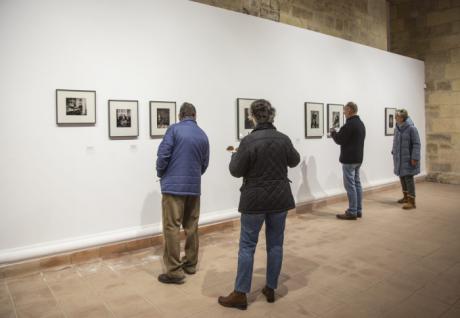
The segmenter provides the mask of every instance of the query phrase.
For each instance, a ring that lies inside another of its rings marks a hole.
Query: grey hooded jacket
[[[418,131],[409,117],[402,125],[397,124],[395,128],[395,135],[394,135],[392,152],[394,164],[394,173],[398,176],[416,175],[420,173],[420,150],[421,146]],[[414,166],[411,165],[411,160],[416,160],[418,163]]]

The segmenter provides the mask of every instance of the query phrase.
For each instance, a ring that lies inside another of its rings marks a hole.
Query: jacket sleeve
[[[203,175],[206,171],[208,167],[209,163],[210,150],[209,147],[209,141],[207,137],[206,139],[205,148],[204,152],[202,165],[201,168],[201,174]]]
[[[345,124],[338,132],[334,133],[331,134],[332,137],[337,144],[340,145],[346,144],[349,139],[350,139],[351,131],[349,124]]]
[[[160,179],[163,176],[167,169],[174,147],[174,135],[172,125],[166,132],[164,137],[158,148],[156,165],[157,175]]]
[[[229,165],[229,169],[232,176],[239,178],[239,177],[243,177],[246,175],[249,168],[250,162],[250,153],[248,148],[244,140],[245,139],[243,139],[236,153],[232,154],[231,160]]]
[[[290,168],[292,168],[298,165],[300,161],[300,156],[298,152],[294,147],[292,144],[293,143],[289,140],[288,150],[287,157],[287,163]]]
[[[411,143],[412,147],[411,156],[411,160],[421,161],[420,160],[420,153],[421,145],[419,135],[417,129],[413,126],[412,125],[410,132]]]

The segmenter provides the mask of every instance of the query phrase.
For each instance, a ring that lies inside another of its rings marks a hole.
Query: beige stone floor
[[[217,296],[229,293],[234,286],[239,228],[204,235],[201,239],[199,270],[196,275],[188,276],[185,284],[178,286],[160,284],[156,278],[162,271],[160,248],[154,248],[106,260],[66,267],[52,268],[44,272],[0,280],[0,317],[198,317],[405,317],[460,317],[460,186],[423,183],[417,185],[418,194],[416,211],[404,211],[393,201],[399,197],[399,190],[390,190],[365,196],[364,218],[357,221],[336,221],[335,214],[344,210],[345,202],[327,206],[306,214],[292,215],[287,220],[284,261],[276,302],[269,305],[259,291],[264,285],[265,263],[264,239],[261,235],[256,257],[252,291],[249,295],[250,304],[247,311],[224,308],[217,304]]]

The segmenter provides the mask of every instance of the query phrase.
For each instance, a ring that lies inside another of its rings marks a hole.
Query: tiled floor
[[[460,186],[423,183],[417,185],[418,194],[416,211],[403,211],[394,201],[399,198],[399,191],[391,190],[365,196],[365,213],[363,219],[356,221],[338,221],[334,215],[344,210],[345,201],[315,210],[311,213],[290,216],[287,221],[284,262],[276,303],[267,304],[259,291],[264,286],[265,264],[264,239],[261,235],[256,257],[252,291],[249,296],[250,304],[247,311],[224,308],[217,304],[217,296],[230,293],[235,276],[239,228],[210,234],[201,238],[200,262],[198,274],[187,277],[187,283],[179,286],[163,285],[155,278],[162,272],[161,249],[150,249],[108,260],[49,270],[31,275],[0,280],[0,317],[182,317],[354,317],[417,317],[460,317]]]

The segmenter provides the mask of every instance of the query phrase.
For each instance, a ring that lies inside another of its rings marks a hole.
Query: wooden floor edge
[[[46,270],[55,267],[63,267],[90,262],[94,262],[99,260],[116,257],[122,254],[155,246],[160,246],[163,242],[163,234],[157,234],[152,236],[141,237],[131,240],[116,242],[57,254],[44,256],[12,263],[0,264],[0,278],[8,278],[25,275]],[[306,202],[298,203],[294,210],[289,211],[289,215],[307,213],[311,211],[315,208],[335,203],[346,200],[346,194],[340,194]],[[239,227],[239,218],[232,218],[216,222],[203,225],[199,227],[199,233],[202,235],[220,231],[229,228]],[[363,193],[375,193],[399,187],[399,182],[393,182],[387,184],[365,188]],[[426,180],[426,176],[416,177],[416,182],[422,182]]]

